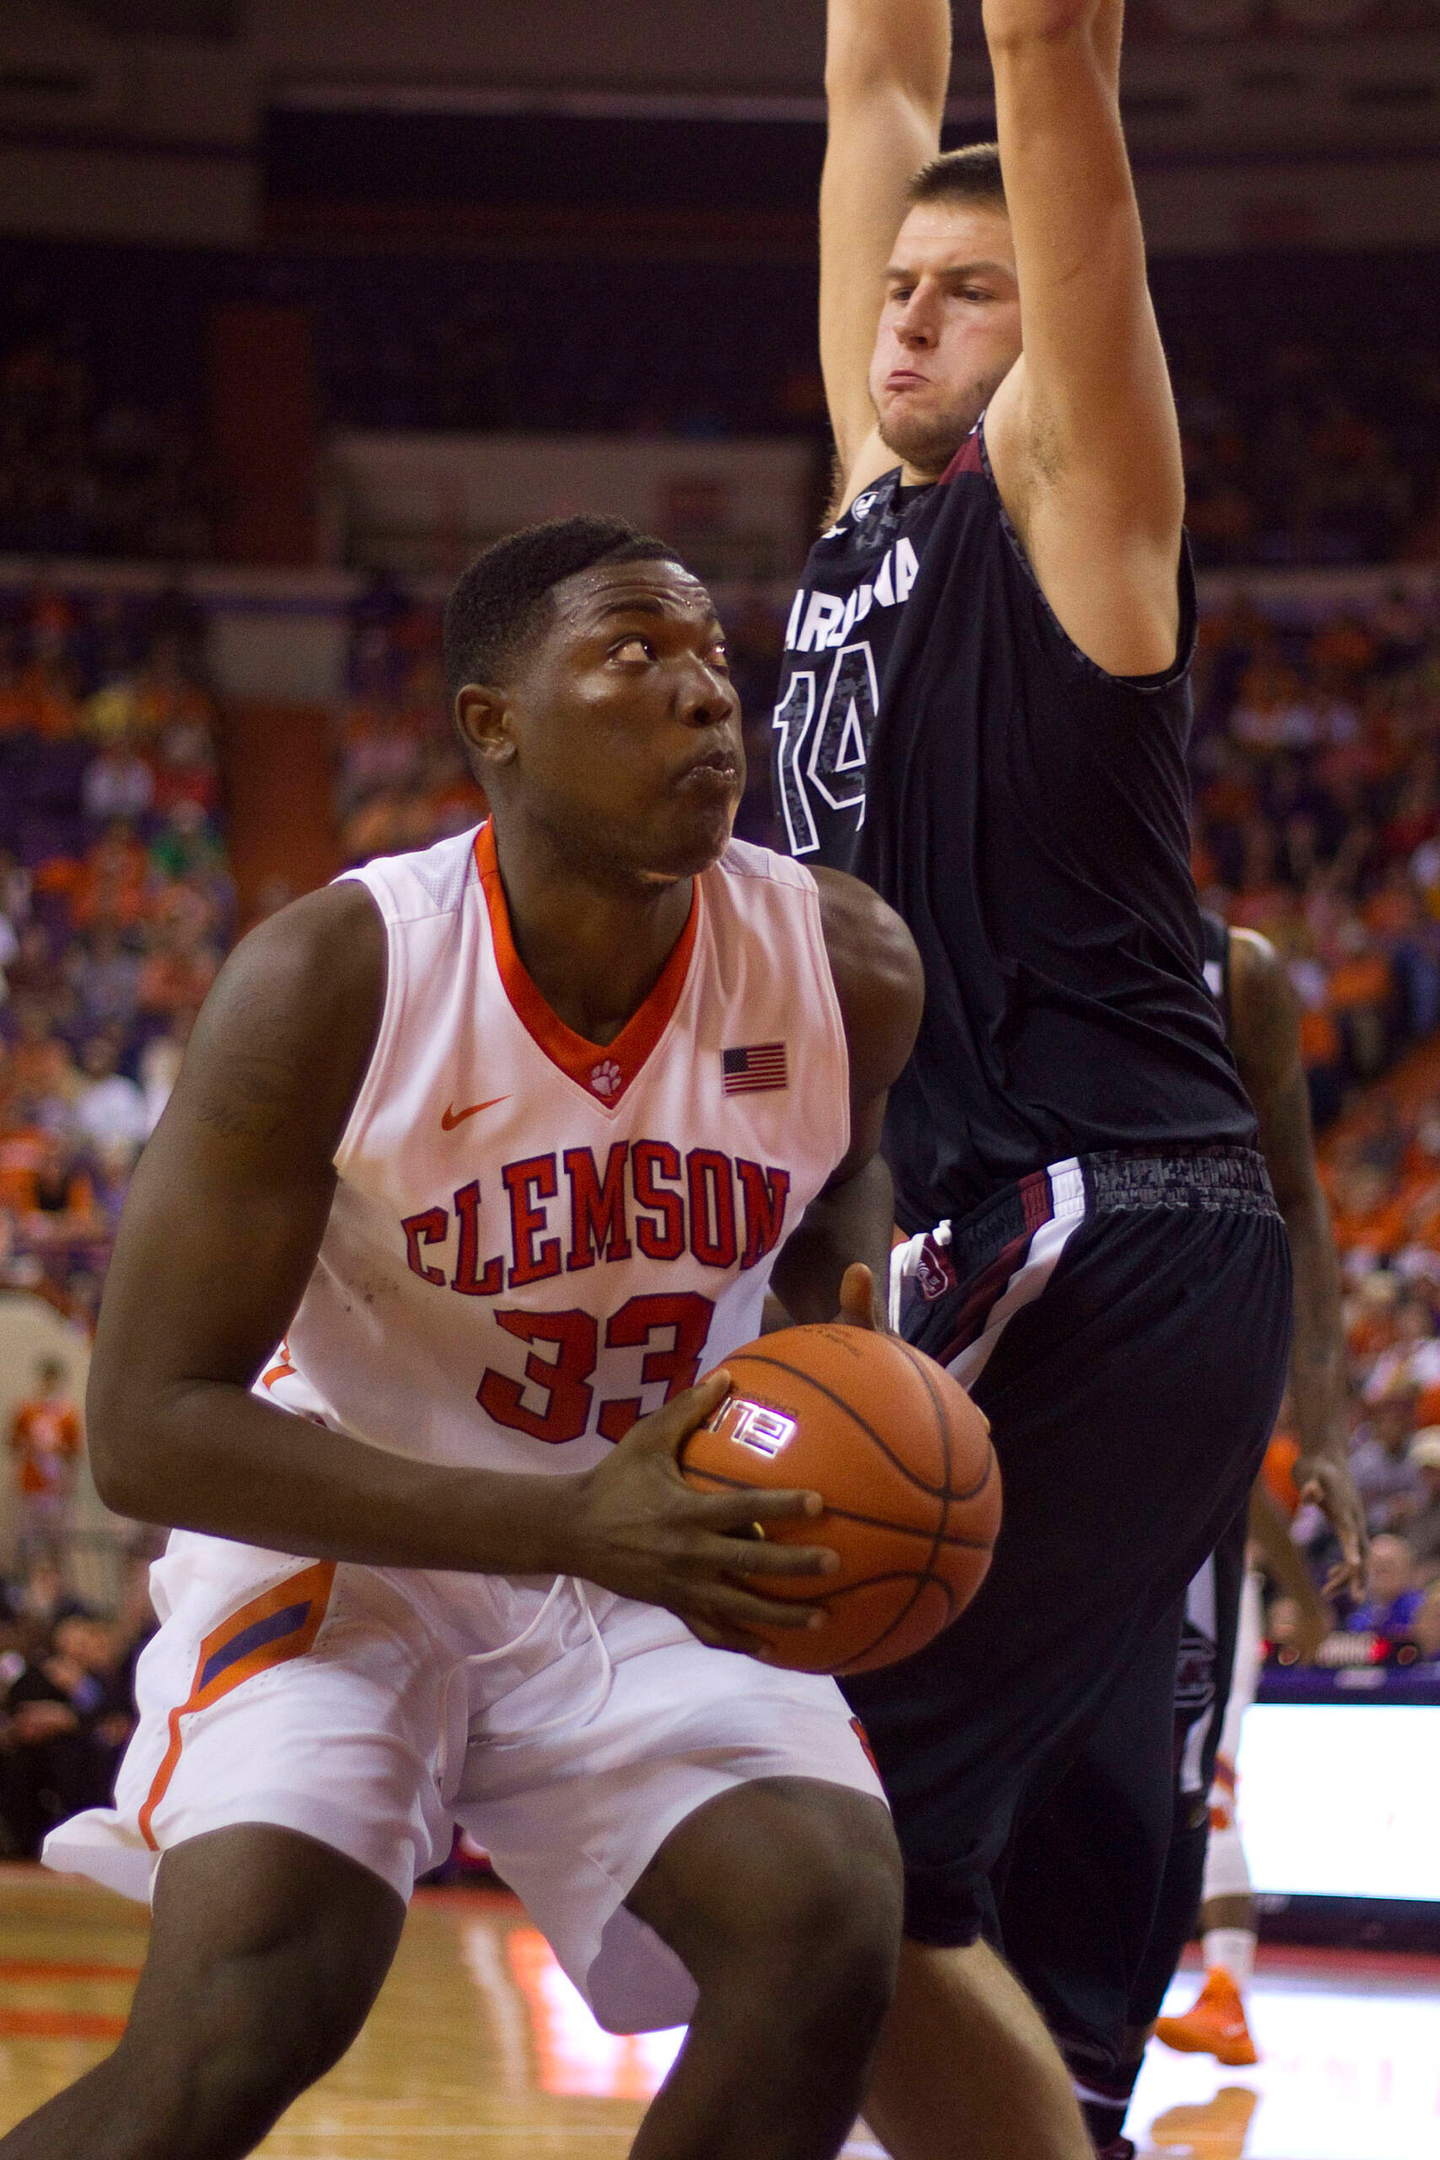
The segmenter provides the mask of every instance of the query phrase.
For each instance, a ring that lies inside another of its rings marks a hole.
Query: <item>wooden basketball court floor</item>
[[[682,2035],[676,2032],[619,2039],[599,2031],[517,1903],[501,1891],[459,1889],[418,1894],[392,1974],[363,2033],[339,2067],[291,2110],[260,2150],[270,2160],[619,2160]],[[1253,1997],[1254,2027],[1265,2058],[1255,2071],[1220,2071],[1209,2058],[1173,2056],[1152,2045],[1129,2126],[1143,2153],[1222,2160],[1440,2160],[1440,1959],[1268,1952]],[[99,2060],[120,2032],[145,1943],[145,1912],[82,1882],[16,1866],[0,1868],[0,2129]],[[880,2160],[880,2149],[859,2126],[846,2150],[851,2160]],[[1172,1999],[1188,2003],[1196,1983],[1184,1975]]]

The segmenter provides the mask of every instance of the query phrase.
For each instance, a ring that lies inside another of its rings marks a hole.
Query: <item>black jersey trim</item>
[[[977,430],[981,466],[985,479],[993,493],[1003,531],[1051,628],[1072,658],[1104,684],[1135,692],[1143,697],[1168,690],[1183,680],[1193,664],[1198,638],[1198,602],[1187,534],[1182,531],[1180,558],[1177,568],[1177,586],[1180,608],[1176,658],[1166,670],[1142,675],[1114,675],[1083,651],[1060,623],[1041,585],[1022,542],[1011,521],[990,464],[982,414]]]

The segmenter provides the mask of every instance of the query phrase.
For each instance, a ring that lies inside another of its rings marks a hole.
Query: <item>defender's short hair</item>
[[[994,142],[969,145],[941,155],[922,167],[909,181],[906,193],[911,204],[945,201],[976,203],[1006,208],[1006,199],[998,145]]]
[[[578,516],[535,525],[504,537],[481,553],[463,574],[446,602],[443,625],[443,649],[450,697],[467,684],[499,684],[547,623],[552,588],[567,578],[601,563],[660,560],[679,562],[674,548],[613,517]]]

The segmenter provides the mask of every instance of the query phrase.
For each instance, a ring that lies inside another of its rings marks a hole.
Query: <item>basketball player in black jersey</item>
[[[907,1949],[866,2112],[896,2160],[1087,2160],[1092,2148],[1055,2043],[1000,1956],[999,1898],[1013,1837],[1122,1690],[1139,1751],[1167,1784],[1179,1615],[1186,1584],[1245,1499],[1279,1404],[1289,1333],[1289,1258],[1248,1105],[1202,975],[1184,767],[1196,601],[1183,539],[1180,446],[1118,113],[1121,0],[984,0],[998,111],[999,148],[937,159],[949,58],[949,0],[830,0],[830,135],[821,198],[821,349],[840,472],[834,523],[813,549],[791,616],[775,737],[779,804],[796,855],[856,870],[897,907],[921,946],[928,996],[915,1056],[892,1094],[886,1141],[904,1233],[900,1326],[955,1370],[991,1418],[1005,1480],[1006,1522],[990,1579],[972,1611],[918,1658],[848,1688],[879,1755],[907,1863]],[[1133,1840],[1117,1821],[1136,1922],[1106,1916],[1111,1953],[1126,1982],[1143,1952],[1168,1840]]]
[[[1261,1543],[1267,1569],[1285,1593],[1299,1599],[1317,1643],[1330,1621],[1262,1479],[1190,1589],[1175,1687],[1174,1786],[1155,1778],[1135,1745],[1124,1692],[1088,1739],[1057,1791],[1015,1840],[1000,1911],[1006,1948],[1061,2045],[1101,2160],[1134,2160],[1122,2128],[1150,2032],[1199,1911],[1210,1823],[1209,1798],[1239,1631],[1247,1533]],[[1318,1176],[1295,993],[1273,945],[1206,912],[1201,919],[1203,970],[1257,1116],[1260,1145],[1284,1221],[1294,1269],[1294,1325],[1289,1388],[1300,1451],[1295,1475],[1302,1499],[1322,1506],[1337,1533],[1341,1558],[1325,1589],[1363,1594],[1367,1541],[1364,1510],[1348,1467],[1349,1401],[1338,1264],[1325,1195]],[[1094,1828],[1116,1818],[1140,1825],[1152,1844],[1169,1837],[1168,1857],[1144,1958],[1126,1993],[1104,1942],[1111,1915],[1126,1911],[1135,1888],[1124,1851]],[[1252,1903],[1244,1896],[1211,1900],[1204,1912],[1208,1928],[1254,1930]],[[1249,2039],[1237,2000],[1238,2036]]]

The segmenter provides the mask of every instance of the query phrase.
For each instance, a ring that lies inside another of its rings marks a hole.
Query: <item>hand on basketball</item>
[[[605,1461],[576,1481],[575,1515],[569,1531],[566,1569],[625,1596],[673,1611],[706,1645],[766,1657],[766,1646],[751,1630],[757,1626],[802,1629],[824,1625],[824,1615],[809,1605],[771,1599],[744,1586],[746,1578],[831,1575],[839,1568],[838,1554],[826,1549],[767,1543],[753,1534],[768,1521],[822,1513],[823,1501],[817,1492],[748,1490],[733,1494],[703,1494],[687,1484],[676,1461],[683,1440],[723,1402],[730,1389],[729,1375],[720,1370],[636,1424]]]

